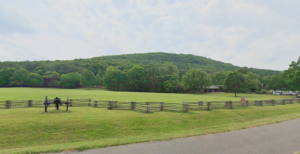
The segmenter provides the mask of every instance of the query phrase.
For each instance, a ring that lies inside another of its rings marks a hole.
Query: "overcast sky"
[[[300,0],[169,0],[131,0],[127,1],[123,0],[108,1],[90,0],[48,0],[22,0],[18,1],[12,0],[0,0],[0,61],[49,60],[64,59],[87,58],[109,55],[113,55],[133,53],[162,52],[192,54],[206,57],[240,66],[279,70],[287,69],[291,61],[296,61],[300,55]]]

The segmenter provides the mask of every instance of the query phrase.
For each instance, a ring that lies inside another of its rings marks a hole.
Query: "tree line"
[[[237,67],[230,64],[223,63],[196,56],[191,55],[159,53],[150,53],[148,54],[139,54],[112,56],[99,57],[88,59],[79,59],[71,61],[61,61],[7,62],[0,62],[0,86],[5,87],[11,86],[52,87],[72,88],[81,87],[97,87],[104,86],[110,90],[142,91],[147,92],[174,92],[180,93],[188,90],[202,92],[208,85],[223,85],[222,90],[230,92],[261,92],[262,86],[267,90],[273,89],[276,90],[299,90],[299,62],[292,62],[289,69],[282,72],[277,71],[253,69],[245,68],[240,68],[228,69],[230,66]],[[166,56],[170,56],[176,60],[181,62],[172,63]],[[212,66],[220,69],[218,72],[207,69]],[[202,67],[191,67],[195,64]],[[200,61],[204,59],[204,63]],[[221,69],[222,67],[227,69]]]
[[[123,91],[121,90],[132,91],[154,92],[181,93],[187,90],[195,92],[202,92],[207,86],[214,85],[223,85],[223,90],[231,92],[251,92],[259,90],[261,87],[261,83],[264,78],[244,68],[241,68],[236,71],[221,72],[210,74],[201,69],[193,69],[189,70],[180,77],[180,71],[173,63],[166,63],[161,66],[150,64],[143,66],[134,66],[127,71],[121,70],[118,67],[110,66],[103,71],[103,69],[99,69],[96,75],[93,71],[86,69],[81,72],[83,73],[76,72],[61,74],[55,71],[48,71],[42,74],[38,71],[33,71],[31,72],[24,68],[15,69],[11,67],[5,67],[0,70],[0,86],[27,86],[36,87],[40,86],[69,88],[84,87],[96,87],[105,86],[108,90]]]

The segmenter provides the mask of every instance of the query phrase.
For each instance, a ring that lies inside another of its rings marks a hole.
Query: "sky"
[[[35,0],[0,0],[0,61],[49,60],[66,60],[113,55],[136,53],[161,52],[189,54],[201,56],[235,65],[265,69],[281,70],[288,69],[292,61],[297,61],[300,55],[300,0],[179,0],[113,0]]]

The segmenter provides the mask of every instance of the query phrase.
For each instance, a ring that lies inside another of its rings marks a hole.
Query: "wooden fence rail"
[[[94,100],[93,103],[91,99],[69,99],[70,107],[83,106],[89,106],[99,108],[107,108],[111,110],[131,110],[143,112],[148,113],[163,111],[187,112],[191,110],[201,110],[224,109],[232,109],[243,108],[253,106],[264,106],[268,105],[270,106],[291,104],[300,103],[300,98],[292,98],[290,99],[268,100],[258,100],[252,101],[246,100],[246,103],[243,104],[239,101],[211,101],[205,102],[201,101],[197,102],[170,103],[164,102],[137,102],[133,101],[131,102],[109,101],[104,101]],[[35,107],[44,107],[44,100],[8,100],[6,101],[0,101],[0,109],[18,108]],[[47,100],[50,101],[52,100]]]

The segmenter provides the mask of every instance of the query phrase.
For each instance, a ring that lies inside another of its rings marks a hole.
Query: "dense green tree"
[[[6,85],[6,87],[9,83],[13,73],[15,72],[15,69],[10,67],[6,67],[0,70],[0,86]]]
[[[122,71],[112,66],[108,67],[103,78],[104,85],[105,85],[107,89],[112,90],[124,90],[125,88],[126,74]]]
[[[226,78],[226,73],[220,72],[219,72],[215,74],[212,74],[212,84],[215,85],[223,85]]]
[[[27,84],[30,86],[40,86],[44,84],[44,80],[43,79],[40,75],[41,74],[35,73],[29,73],[27,76]]]
[[[278,74],[280,75],[272,76],[271,80],[272,88],[275,90],[283,90],[287,88],[285,77],[284,78],[283,74]]]
[[[242,92],[254,91],[259,90],[259,86],[261,85],[261,81],[259,79],[259,75],[256,74],[251,72],[247,72],[246,74],[243,74],[245,81],[245,86],[244,88],[246,89],[241,89]]]
[[[288,85],[291,90],[300,90],[300,72],[299,70],[295,70],[293,73],[289,74],[288,75],[286,80],[286,84]]]
[[[162,91],[165,92],[174,92],[175,90],[175,88],[178,82],[178,79],[179,71],[177,67],[171,63],[164,63],[160,69],[160,76],[158,77],[159,79],[159,85],[162,85],[164,90]]]
[[[136,91],[140,91],[143,85],[146,81],[146,79],[145,75],[146,75],[143,67],[139,67],[135,66],[131,68],[127,73],[127,84],[130,88],[131,90]]]
[[[47,71],[47,73],[46,71],[42,77],[44,80],[46,85],[49,86],[55,86],[57,82],[58,83],[60,81],[61,75],[55,71]]]
[[[26,84],[27,78],[28,73],[29,75],[29,71],[23,68],[19,68],[21,69],[16,70],[12,76],[15,84],[22,86],[22,85]]]
[[[292,90],[300,90],[300,56],[297,62],[292,61],[292,62],[288,70],[284,71],[283,75],[284,74],[286,74],[286,83],[288,87]]]
[[[190,89],[194,91],[200,90],[202,93],[203,88],[207,87],[207,86],[211,85],[211,77],[204,71],[200,69],[191,69],[193,70],[189,70],[184,76],[183,74],[182,80],[183,86],[185,90]]]
[[[88,63],[84,65],[84,68],[88,68],[87,69],[92,71],[94,74],[98,74],[99,71],[104,72],[105,72],[105,71],[108,66],[106,63],[105,63],[99,62],[101,63]],[[101,78],[103,76],[102,74]]]
[[[93,72],[89,70],[84,70],[81,76],[80,83],[81,86],[91,87],[92,86],[96,86],[96,81],[95,76]]]
[[[61,75],[61,79],[60,80],[59,85],[65,88],[73,88],[78,87],[80,82],[81,76],[80,74],[76,72],[77,73],[69,73]]]
[[[164,92],[160,90],[164,89],[163,88],[163,85],[159,84],[160,82],[160,80],[159,75],[160,77],[159,67],[157,65],[153,64],[149,64],[145,66],[144,67],[146,79],[147,82],[144,83],[143,91],[154,92]]]
[[[247,74],[248,73],[248,69],[246,68],[238,68],[240,69],[236,70],[242,74]]]
[[[269,90],[270,90],[270,87],[267,83],[264,89]]]
[[[271,80],[272,76],[266,76],[262,77],[261,83],[262,81],[263,85],[268,85],[271,90],[272,85],[271,82]]]
[[[225,88],[230,92],[234,92],[235,93],[235,97],[236,97],[236,93],[239,92],[244,89],[245,85],[245,80],[243,74],[239,72],[235,71],[236,72],[230,72],[227,76],[224,83]]]
[[[174,64],[170,63],[166,63],[162,65],[161,70],[161,75],[170,75],[175,77],[175,75],[178,79],[179,71],[178,69]]]
[[[164,90],[163,92],[168,92],[166,93],[175,92],[175,89],[178,82],[177,78],[173,77],[175,76],[169,75],[164,75],[159,77],[161,82],[159,84],[163,86]]]
[[[97,86],[100,87],[98,86],[103,86],[103,75],[102,70],[98,70],[98,72],[95,78],[96,83],[96,87]]]

